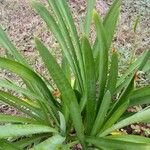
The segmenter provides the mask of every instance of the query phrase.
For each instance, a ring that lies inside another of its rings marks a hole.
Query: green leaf
[[[30,97],[35,100],[41,98],[41,97],[36,94],[38,93],[34,93],[29,90],[30,89],[22,88],[13,83],[6,80],[0,80],[0,87],[1,87],[14,91],[19,94],[26,95],[28,97]]]
[[[66,24],[65,26],[65,21],[63,15],[59,9],[59,5],[56,1],[52,0],[48,0],[48,2],[53,11],[57,18],[56,20],[57,20],[59,28],[62,33],[62,34],[67,45],[68,51],[71,51],[72,55],[74,58],[74,59],[78,65],[77,59],[76,52],[72,41],[70,36],[69,29],[68,31]]]
[[[52,117],[56,120],[55,116],[53,114],[53,112],[52,112],[50,107],[48,101],[44,101],[42,97],[36,93],[34,93],[31,91],[27,89],[19,87],[16,85],[8,81],[4,80],[0,80],[0,87],[6,88],[10,90],[12,90],[19,94],[26,95],[27,97],[32,99],[33,100],[28,103],[32,105],[37,108],[41,107],[40,108],[42,110],[40,110],[38,109],[37,115],[38,113],[40,116],[40,118],[45,118],[48,114],[49,113],[45,112],[45,108],[46,109],[44,105],[43,107],[43,101],[48,108],[48,110]],[[18,104],[14,105],[14,103],[11,103],[9,102],[10,105],[13,104],[13,107],[16,107],[17,109],[21,108],[17,105]],[[24,113],[26,113],[26,112],[25,110],[23,108]],[[40,111],[43,110],[43,114],[42,111]],[[27,112],[27,113],[29,112],[27,110]],[[29,115],[31,114],[30,112]],[[22,111],[22,109],[20,110]],[[5,101],[6,103],[6,100]],[[46,119],[47,121],[47,118]]]
[[[116,123],[118,120],[126,110],[128,108],[129,102],[130,101],[128,101],[124,103],[119,107],[117,108],[113,114],[111,114],[111,117],[106,120],[105,124],[104,124],[102,129],[101,130],[100,134],[99,134],[100,136],[102,131],[103,132],[104,131],[105,133],[104,129],[105,130],[113,126],[115,122]]]
[[[29,135],[41,133],[57,133],[57,131],[55,129],[48,126],[40,125],[35,125],[31,124],[29,125],[10,125],[0,126],[0,139],[4,139],[10,137],[24,136]]]
[[[92,129],[91,135],[93,135],[97,134],[102,125],[103,125],[105,117],[109,108],[111,100],[111,95],[109,91],[107,91],[106,94],[105,94],[100,107],[95,121]]]
[[[12,144],[4,140],[0,140],[0,149],[5,150],[18,150],[20,149],[16,146],[15,146]]]
[[[98,39],[97,36],[93,45],[93,55],[95,60],[96,62],[96,60],[99,56],[99,50]]]
[[[79,86],[82,90],[82,82],[80,73],[77,63],[74,62],[74,58],[75,60],[76,58],[72,56],[70,51],[68,51],[66,42],[65,42],[62,32],[61,32],[59,27],[57,23],[46,8],[41,4],[34,0],[31,0],[31,3],[33,7],[36,11],[42,18],[46,23],[48,27],[54,35],[58,41],[64,54],[68,61],[79,83]],[[59,3],[58,1],[57,3]]]
[[[8,52],[6,53],[11,53],[9,54],[13,55],[14,58],[19,62],[23,64],[28,67],[30,67],[28,63],[26,61],[18,51],[13,44],[12,44],[7,36],[1,27],[0,28],[0,43]]]
[[[99,68],[98,70],[100,63],[100,56],[98,55],[95,59],[95,75],[96,73],[95,77],[96,75],[96,80],[98,80],[99,76]],[[99,48],[97,49],[99,50]],[[94,51],[94,48],[93,49]],[[98,52],[99,52],[100,51],[98,51]],[[93,54],[94,56],[94,53]]]
[[[79,67],[78,61],[77,58],[76,53],[72,40],[70,36],[69,30],[68,30],[66,25],[65,24],[64,18],[62,14],[59,9],[59,8],[58,4],[59,5],[56,1],[50,0],[48,0],[48,2],[53,11],[57,18],[58,26],[59,26],[61,33],[62,31],[63,38],[65,41],[67,45],[68,50],[66,51],[70,51],[72,55],[73,59],[78,67]],[[65,55],[63,55],[62,66],[70,82],[70,64],[68,62],[67,57],[66,59]]]
[[[27,83],[33,87],[35,91],[33,92],[38,93],[38,95],[44,99],[44,100],[49,102],[54,109],[56,109],[56,104],[57,106],[56,102],[53,97],[50,91],[42,79],[34,72],[28,68],[21,64],[17,62],[4,58],[1,58],[0,56],[0,68],[8,69],[9,70],[15,73],[21,77],[23,79],[29,82]]]
[[[110,114],[111,114],[120,106],[124,103],[129,100],[131,94],[134,88],[134,77],[135,79],[134,75],[133,77],[130,81],[128,85],[126,86],[121,94],[121,95],[118,100],[116,100],[111,109],[109,113]]]
[[[109,74],[107,85],[107,89],[110,91],[111,95],[113,95],[115,91],[116,87],[117,80],[118,76],[118,56],[116,51],[113,51],[111,61],[111,65],[110,69]]]
[[[76,27],[74,21],[70,10],[66,0],[56,0],[57,5],[60,10],[61,13],[63,18],[68,30],[69,30],[70,36],[72,40],[76,53],[79,63],[80,70],[81,76],[83,79],[84,77],[84,68],[83,59],[82,55],[80,42]],[[81,85],[81,91],[83,91],[83,85]],[[81,83],[79,84],[82,84],[82,80]]]
[[[69,146],[67,145],[62,145],[61,149],[64,150],[70,150]]]
[[[145,52],[138,58],[137,58],[135,62],[131,64],[127,70],[125,72],[119,79],[117,83],[117,87],[118,86],[124,81],[125,82],[127,81],[125,80],[128,76],[129,75],[133,73],[131,72],[134,72],[136,70],[142,70],[144,67],[150,56],[150,50],[149,50]]]
[[[130,97],[130,106],[137,105],[146,104],[150,104],[150,86],[145,86],[145,87],[137,89],[133,91]]]
[[[87,38],[85,37],[83,37],[82,40],[82,49],[84,56],[83,54],[84,58],[85,70],[85,80],[84,78],[85,86],[86,102],[86,127],[87,127],[86,131],[89,133],[92,127],[93,121],[94,123],[95,116],[96,106],[95,108],[96,104],[95,106],[96,100],[96,84],[95,73],[94,60],[91,47],[90,48],[90,44]],[[81,102],[82,104],[82,101]]]
[[[40,116],[40,111],[38,109],[24,101],[8,93],[0,91],[0,100],[3,101],[3,102],[8,104],[19,110],[28,115],[29,115],[29,116],[41,121]]]
[[[41,143],[36,146],[35,146],[30,150],[48,150],[50,148],[52,150],[60,149],[62,144],[65,140],[65,138],[59,135],[53,135],[55,136],[51,137],[43,142]]]
[[[15,73],[21,77],[24,80],[32,87],[33,87],[34,91],[37,95],[38,96],[39,94],[39,99],[37,100],[40,100],[39,103],[42,109],[45,114],[46,118],[47,116],[47,109],[53,117],[53,118],[57,118],[58,114],[57,115],[57,110],[58,104],[56,100],[55,101],[50,91],[43,80],[34,72],[28,68],[17,62],[4,58],[0,58],[0,68],[4,68],[9,70]],[[15,107],[18,107],[20,110],[19,105],[16,104]],[[13,105],[15,104],[11,102],[11,105]],[[27,113],[27,112],[28,111],[24,112]],[[8,104],[8,99],[7,102]],[[28,115],[30,115],[29,113]],[[41,118],[43,118],[42,116]],[[6,102],[6,99],[5,100]],[[55,120],[56,122],[56,119]]]
[[[6,50],[6,55],[9,55],[14,56],[10,58],[13,60],[15,60],[27,67],[31,69],[32,70],[31,66],[30,66],[23,56],[21,55],[17,49],[11,42],[5,33],[0,26],[0,43]],[[28,84],[24,79],[24,81],[28,88],[30,88],[32,91],[32,86],[28,85]],[[9,59],[9,56],[8,57]]]
[[[108,49],[110,48],[113,37],[117,22],[119,15],[120,9],[119,11],[120,7],[120,0],[115,0],[112,5],[108,12],[104,18],[103,25],[107,34],[106,35]],[[94,43],[93,50],[94,48],[94,56],[97,60],[99,57],[99,48],[98,39],[97,37]]]
[[[141,111],[133,115],[132,116],[125,119],[119,122],[113,126],[109,128],[102,133],[101,132],[100,137],[106,136],[107,135],[113,131],[119,129],[123,127],[134,123],[141,122],[149,121],[150,119],[149,115],[150,117],[150,109],[146,109],[146,110]]]
[[[141,150],[146,150],[150,149],[150,144],[141,143],[137,143],[125,141],[116,140],[110,139],[102,138],[88,137],[86,140],[86,142],[90,143],[95,145],[96,147],[100,148],[104,149],[102,148],[110,149],[110,148],[114,150],[118,149],[125,150],[136,150],[137,148]]]
[[[150,65],[150,61],[149,59],[143,68],[142,71],[146,72],[147,74],[147,72],[150,73],[150,67],[149,63]]]
[[[136,143],[141,143],[150,144],[150,139],[145,137],[134,135],[118,135],[114,136],[108,136],[105,138],[112,139],[122,141],[124,141]]]
[[[72,39],[73,44],[75,47],[76,53],[79,61],[80,59],[82,62],[81,48],[79,39],[76,27],[74,23],[74,22],[73,18],[69,9],[69,7],[66,0],[63,0],[59,1],[61,0],[56,0],[57,5],[60,10],[61,13],[65,23],[70,32],[70,35]]]
[[[136,70],[134,71],[127,77],[126,78],[121,84],[117,86],[114,92],[114,95],[119,93],[123,91],[130,83],[134,76],[136,72]]]
[[[27,137],[25,138],[19,139],[11,144],[14,144],[12,145],[19,147],[20,149],[24,149],[24,148],[33,144],[37,142],[38,140],[38,143],[41,139],[46,137],[46,135],[42,134],[38,134],[36,135],[32,135],[31,137]]]
[[[115,0],[112,5],[105,17],[104,20],[103,24],[107,34],[107,38],[106,36],[107,40],[108,48],[110,48],[112,40],[116,26],[119,15],[120,10],[120,6],[121,0]]]
[[[63,55],[61,67],[66,77],[71,84],[71,73],[70,66],[65,56]]]
[[[149,59],[150,61],[150,49],[148,50],[143,54],[145,54],[145,58],[144,56],[139,66],[139,70],[143,70],[143,69],[148,61]]]
[[[101,101],[100,101],[104,94],[105,90],[106,83],[107,81],[108,65],[108,50],[106,36],[105,28],[104,27],[101,20],[100,19],[97,13],[98,12],[94,12],[94,21],[96,29],[96,33],[97,33],[98,40],[100,52],[100,59],[99,66],[100,64],[99,69],[100,69],[99,72],[99,76],[100,92],[100,98],[98,104],[98,108],[99,108]]]
[[[63,54],[62,59],[61,67],[64,73],[70,84],[71,84],[71,71],[70,66],[65,56]],[[62,108],[64,117],[65,117],[66,121],[67,122],[68,122],[69,116],[70,114],[67,106],[65,105],[67,104],[63,104]]]
[[[92,12],[94,8],[96,1],[97,0],[87,0],[87,11],[85,19],[85,23],[84,28],[85,30],[84,31],[87,37],[89,36],[90,28],[92,17]]]
[[[78,103],[74,92],[71,86],[63,72],[61,68],[57,63],[53,56],[49,53],[48,49],[37,39],[35,41],[37,50],[39,51],[40,55],[42,58],[45,64],[46,65],[49,72],[57,86],[60,91],[61,95],[62,95],[62,99],[68,108],[69,108],[71,117],[72,117],[73,122],[79,138],[82,142],[84,137],[83,132],[83,127],[82,120]]]
[[[14,116],[10,115],[0,114],[0,122],[3,123],[1,122],[8,123],[6,122],[17,123],[17,122],[20,123],[26,123],[39,124],[39,122],[33,119],[29,118]]]
[[[65,134],[66,132],[66,122],[64,116],[61,112],[59,112],[60,122],[60,127],[62,134]]]

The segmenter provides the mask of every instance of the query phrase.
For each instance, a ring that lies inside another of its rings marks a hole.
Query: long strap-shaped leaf
[[[42,99],[39,98],[38,100],[41,100],[41,103],[39,103],[43,109],[45,114],[47,112],[44,110],[49,110],[51,115],[53,115],[53,118],[57,117],[58,117],[57,110],[57,103],[54,99],[51,93],[41,78],[34,72],[28,68],[17,62],[4,58],[0,58],[0,68],[4,68],[9,70],[17,74],[24,80],[27,82],[28,80],[28,85],[30,85],[35,90],[34,92],[39,94]],[[50,102],[49,103],[49,104],[46,103]],[[18,105],[14,106],[17,107],[17,106]],[[50,108],[49,106],[50,103]],[[12,102],[11,104],[13,104]],[[55,117],[54,116],[55,114]]]
[[[80,42],[77,31],[76,26],[75,26],[73,18],[70,11],[66,0],[56,0],[58,7],[60,10],[61,13],[62,11],[62,16],[66,24],[66,25],[70,32],[71,38],[73,42],[73,44],[75,48],[76,54],[78,58],[80,69],[82,77],[83,79],[84,77],[84,70],[83,59],[81,51],[81,47]]]
[[[142,71],[147,72],[149,75],[150,73],[150,67],[149,63],[150,65],[150,61],[149,59],[143,68]]]
[[[116,51],[113,51],[111,59],[111,64],[110,68],[109,73],[107,84],[107,88],[110,92],[113,97],[114,92],[116,88],[116,86],[118,75],[118,56]]]
[[[79,39],[75,24],[74,23],[73,18],[70,11],[66,0],[60,0],[62,1],[56,0],[58,8],[59,8],[61,13],[62,13],[64,19],[67,27],[68,27],[70,31],[71,37],[75,46],[75,50],[76,49],[78,53],[77,53],[79,60],[81,56],[80,57],[81,53],[81,48]]]
[[[70,66],[65,56],[63,54],[62,59],[61,67],[64,72],[64,73],[66,76],[69,82],[71,83],[71,71]]]
[[[117,108],[127,101],[128,101],[131,94],[134,88],[134,77],[132,78],[131,79],[128,85],[126,86],[118,100],[115,101],[110,111],[109,110],[108,119],[111,113],[112,115],[114,111],[116,111]]]
[[[56,102],[53,97],[51,93],[41,78],[34,72],[28,68],[24,66],[23,65],[11,60],[5,58],[1,58],[0,56],[0,68],[4,68],[9,70],[17,74],[22,78],[26,80],[31,86],[33,86],[36,91],[34,92],[38,91],[36,92],[42,95],[41,96],[45,99],[50,102],[51,105],[54,109],[54,103],[56,103]]]
[[[3,122],[7,122],[11,123],[9,122],[14,123],[28,123],[35,124],[39,124],[39,122],[33,119],[29,118],[14,116],[10,115],[0,114],[0,120],[1,124]]]
[[[104,26],[107,34],[107,42],[109,48],[111,45],[112,40],[115,30],[119,15],[120,9],[121,0],[115,0],[112,5],[105,17],[103,23]]]
[[[126,78],[121,84],[117,86],[114,92],[114,95],[120,93],[121,92],[122,94],[122,90],[123,90],[128,86],[131,81],[137,70],[136,69],[127,77]]]
[[[89,36],[90,28],[92,17],[92,12],[94,8],[96,0],[87,0],[87,11],[85,19],[85,27],[84,25],[85,30],[84,31],[87,37]]]
[[[148,60],[150,57],[150,50],[146,51],[142,54],[143,55],[138,58],[137,59],[136,61],[131,64],[131,65],[119,79],[117,82],[117,86],[119,86],[124,80],[125,82],[126,77],[128,77],[128,75],[133,74],[131,73],[137,69],[138,71],[138,69],[141,70],[143,69],[144,65],[142,64],[145,64]]]
[[[77,63],[75,63],[70,51],[67,50],[67,45],[62,34],[59,27],[57,23],[46,8],[41,4],[37,2],[34,0],[32,0],[32,5],[38,13],[46,23],[47,25],[55,36],[59,43],[63,51],[63,52],[68,60],[69,64],[70,64],[72,69],[73,69],[73,71],[77,78],[80,86],[81,88],[82,82],[82,81]]]
[[[0,126],[0,139],[8,138],[9,137],[13,137],[22,136],[35,134],[40,133],[57,133],[57,131],[55,129],[48,126],[40,125],[35,125],[32,124],[28,125],[10,125]]]
[[[147,138],[142,136],[134,135],[117,135],[115,136],[108,136],[105,138],[111,139],[123,141],[132,142],[137,143],[141,143],[150,144],[150,138]]]
[[[55,136],[51,137],[43,142],[37,145],[30,150],[48,150],[50,147],[50,150],[55,150],[60,148],[62,143],[64,142],[65,138],[59,135],[53,135]]]
[[[12,55],[12,60],[15,60],[27,67],[31,69],[32,70],[31,66],[30,66],[26,60],[20,53],[17,49],[12,43],[7,36],[1,27],[0,28],[0,44],[6,49],[6,53],[8,53]],[[32,86],[29,85],[28,82],[27,82],[24,80],[25,83],[28,88],[32,91],[33,91]]]
[[[105,90],[106,83],[107,79],[108,65],[108,50],[106,37],[106,33],[103,25],[101,20],[98,15],[97,12],[94,12],[94,20],[97,33],[98,40],[100,51],[99,73],[99,77],[100,91],[100,97],[98,103],[98,107],[96,108],[99,108],[101,101],[102,97],[103,98]]]
[[[52,0],[48,0],[49,4],[54,12],[57,18],[57,20],[59,27],[60,31],[61,31],[65,41],[67,45],[68,51],[70,51],[72,55],[74,60],[78,67],[78,62],[75,49],[72,41],[70,35],[69,30],[68,30],[66,25],[65,24],[65,20],[64,22],[63,16],[58,7],[58,3],[56,1]]]
[[[113,150],[119,149],[124,150],[136,150],[138,148],[140,150],[146,150],[150,149],[150,144],[144,143],[137,143],[125,141],[115,140],[111,139],[101,138],[90,137],[86,139],[87,142],[93,144],[97,147],[101,149],[109,149],[111,148]]]
[[[111,114],[110,119],[109,117],[106,121],[105,119],[105,123],[103,125],[102,129],[100,129],[100,133],[114,125],[126,110],[128,108],[129,102],[130,101],[128,101],[124,103],[119,107],[117,108],[113,114]]]
[[[130,106],[137,105],[146,104],[150,104],[150,86],[146,86],[142,88],[140,88],[138,89],[133,91],[130,97]]]
[[[105,117],[109,108],[111,100],[111,95],[109,91],[107,91],[103,98],[101,105],[99,110],[95,121],[92,129],[91,135],[93,135],[97,134],[99,130],[103,124],[105,119]]]
[[[22,88],[13,83],[10,82],[6,80],[0,80],[0,87],[2,87],[16,92],[17,93],[25,95],[28,97],[29,97],[35,100],[40,99],[41,99],[41,97],[37,95],[38,94],[32,92],[29,90],[25,88]]]
[[[58,7],[58,3],[56,1],[52,0],[48,0],[49,4],[54,12],[57,18],[57,21],[60,29],[64,37],[64,39],[66,42],[68,49],[68,51],[71,51],[73,56],[74,60],[77,61],[77,59],[73,43],[72,42],[69,32],[67,28],[63,19],[63,17]]]
[[[145,67],[146,63],[150,60],[150,50],[149,48],[146,52],[146,54],[142,61],[141,62],[138,69],[141,70]]]
[[[150,109],[145,109],[147,110],[144,110],[133,115],[132,116],[125,119],[119,122],[110,128],[106,130],[98,136],[102,137],[105,136],[112,132],[113,131],[121,128],[128,125],[139,122],[149,121],[150,119],[149,115],[150,117]]]
[[[40,117],[40,116],[42,117],[40,110],[39,110],[33,106],[22,100],[8,93],[0,91],[0,100],[3,101],[3,102],[8,104],[21,111],[29,116],[30,116],[36,119],[37,120],[41,120]]]
[[[42,118],[43,118],[47,117],[46,119],[48,119],[48,113],[49,112],[52,117],[53,117],[56,122],[57,122],[56,120],[57,116],[54,115],[54,112],[53,112],[51,107],[48,101],[43,100],[43,96],[42,98],[41,96],[36,94],[37,93],[34,93],[27,89],[19,87],[16,85],[12,83],[5,80],[0,80],[0,87],[1,87],[11,90],[15,91],[17,93],[24,95],[28,96],[27,97],[32,99],[36,101],[33,102],[33,101],[29,103],[32,105],[39,108],[40,106],[40,108],[43,112],[43,113],[39,111],[41,110],[39,110],[37,111],[39,115],[40,112],[40,116]],[[16,104],[15,106],[18,108],[18,107]],[[46,108],[45,106],[46,104]]]
[[[28,63],[26,61],[18,51],[15,46],[11,43],[9,39],[1,27],[0,28],[0,43],[4,48],[8,50],[9,53],[13,55],[13,58],[14,56],[16,60],[21,63],[27,66],[28,67],[30,67]]]
[[[16,146],[14,146],[14,145],[10,143],[5,140],[0,140],[0,150],[21,150]]]
[[[38,134],[36,135],[32,135],[32,136],[21,139],[15,140],[17,141],[12,142],[13,145],[19,147],[21,149],[23,149],[32,144],[38,141],[38,143],[40,139],[41,141],[41,139],[46,137],[48,135],[42,134]]]
[[[58,3],[57,2],[52,0],[48,0],[49,4],[51,7],[57,18],[57,20],[59,27],[60,31],[61,31],[65,41],[67,45],[68,51],[70,51],[74,60],[78,67],[78,62],[75,49],[69,33],[69,30],[67,28],[63,19],[63,17],[58,7]]]
[[[84,139],[83,128],[82,120],[78,103],[74,92],[72,88],[71,87],[70,83],[68,81],[59,65],[57,63],[53,56],[49,53],[48,49],[37,39],[35,40],[36,44],[36,47],[40,54],[45,64],[46,65],[49,72],[57,86],[61,93],[62,97],[62,98],[64,102],[67,106],[69,108],[70,112],[75,128],[77,132],[77,134],[81,142],[83,142]]]
[[[84,56],[83,54],[84,59],[85,71],[85,80],[84,78],[85,86],[86,102],[85,101],[86,107],[86,124],[87,130],[86,128],[87,133],[90,133],[92,126],[93,123],[95,118],[96,112],[95,114],[96,110],[96,106],[95,108],[96,100],[96,82],[95,73],[94,60],[91,47],[90,48],[90,44],[87,38],[85,37],[83,37],[82,40],[82,49]],[[82,101],[81,102],[82,104]]]
[[[112,5],[105,17],[103,23],[105,30],[107,34],[106,36],[107,40],[108,49],[110,48],[112,40],[116,26],[119,15],[120,1],[122,0],[115,0]],[[99,52],[98,54],[99,50],[98,43],[98,38],[96,38],[93,48],[94,50],[94,57],[97,58],[99,57]]]

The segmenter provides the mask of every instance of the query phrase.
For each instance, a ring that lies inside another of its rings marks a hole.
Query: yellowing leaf
[[[116,135],[121,135],[126,134],[120,131],[114,131],[110,134],[113,135],[115,136]]]
[[[31,105],[35,107],[39,108],[39,107],[38,103],[34,101],[34,102],[25,98],[22,99],[22,100]]]

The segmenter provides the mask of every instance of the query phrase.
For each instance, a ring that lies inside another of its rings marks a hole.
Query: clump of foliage
[[[125,73],[120,77],[118,77],[118,57],[116,49],[110,50],[112,40],[119,14],[120,0],[115,0],[107,14],[102,21],[96,11],[92,12],[96,0],[88,0],[87,14],[84,25],[84,32],[81,38],[78,36],[76,28],[68,6],[66,0],[47,0],[54,14],[54,16],[39,2],[32,0],[31,3],[36,12],[40,15],[56,38],[62,51],[63,57],[62,65],[60,66],[44,44],[37,38],[35,38],[35,45],[47,68],[58,89],[57,91],[53,91],[52,85],[46,81],[44,77],[34,70],[10,41],[0,27],[0,44],[5,48],[7,53],[11,54],[11,59],[0,57],[0,68],[6,69],[20,76],[26,86],[23,88],[8,80],[0,80],[0,87],[6,88],[14,91],[20,95],[18,97],[2,90],[0,92],[0,100],[12,106],[25,114],[24,116],[15,116],[0,114],[0,149],[7,150],[26,149],[45,150],[49,149],[51,150],[62,149],[66,150],[71,148],[77,144],[81,144],[83,149],[120,149],[124,150],[137,148],[143,150],[150,148],[150,139],[143,137],[132,135],[128,135],[118,132],[119,129],[133,123],[150,121],[150,109],[148,108],[136,113],[131,113],[126,111],[129,106],[144,104],[150,103],[150,85],[137,89],[133,86],[137,76],[137,71],[144,68],[150,56],[150,51],[146,51],[129,66]],[[95,25],[95,29],[97,37],[93,45],[89,43],[89,37],[91,20],[93,20]],[[74,78],[74,82],[72,82],[72,74]]]

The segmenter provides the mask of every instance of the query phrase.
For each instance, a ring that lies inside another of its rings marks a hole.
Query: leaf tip
[[[94,8],[93,10],[93,19],[94,21],[96,17],[97,19],[98,13]]]

